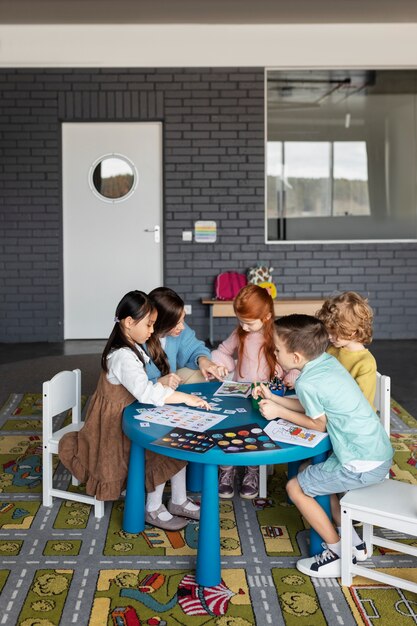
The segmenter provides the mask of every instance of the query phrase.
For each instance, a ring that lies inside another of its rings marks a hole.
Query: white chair
[[[352,585],[352,575],[359,575],[410,591],[417,592],[417,583],[406,580],[357,563],[353,565],[351,547],[352,543],[352,520],[363,522],[363,539],[367,548],[367,552],[371,557],[375,545],[417,557],[417,548],[408,545],[391,539],[385,539],[374,534],[374,525],[393,531],[410,535],[417,536],[417,486],[387,478],[384,482],[348,492],[341,500],[342,534],[342,585],[348,586]],[[378,375],[377,393],[375,401],[382,423],[389,435],[390,393],[390,377]]]
[[[77,369],[72,371],[63,371],[57,374],[50,380],[43,383],[43,506],[52,507],[52,498],[55,497],[89,504],[94,506],[94,512],[96,519],[104,516],[104,502],[98,500],[92,496],[62,490],[53,487],[53,455],[58,453],[58,444],[63,435],[69,432],[79,431],[83,424],[81,420],[81,371]],[[53,431],[53,418],[70,409],[72,410],[72,422],[67,426],[58,430]],[[79,484],[76,478],[72,476],[72,482],[75,486]]]
[[[387,479],[382,483],[348,492],[341,500],[342,538],[342,585],[349,587],[352,583],[352,575],[358,575],[417,593],[417,583],[406,580],[357,563],[352,564],[352,520],[363,522],[363,535],[368,554],[372,555],[374,545],[394,550],[417,557],[417,548],[392,540],[381,538],[374,534],[374,525],[397,532],[417,536],[417,486],[393,480]]]
[[[390,435],[390,418],[391,382],[390,377],[386,375],[382,375],[377,371],[377,379],[376,392],[374,401],[374,405],[380,418],[382,424],[388,435]]]
[[[374,405],[380,418],[381,422],[389,436],[390,432],[390,377],[377,372],[377,381]],[[273,473],[273,466],[268,466],[264,465],[259,467],[259,497],[263,498],[267,498],[267,476]]]

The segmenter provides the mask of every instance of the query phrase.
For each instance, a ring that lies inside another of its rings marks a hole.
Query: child
[[[389,439],[378,417],[346,369],[333,357],[325,352],[328,342],[328,334],[323,322],[311,316],[295,314],[283,317],[276,321],[276,346],[278,363],[286,370],[295,368],[302,371],[295,383],[296,399],[274,396],[264,384],[255,390],[254,395],[261,395],[260,410],[265,419],[283,418],[300,426],[328,432],[334,450],[325,462],[309,466],[288,482],[287,493],[303,516],[328,545],[322,554],[299,560],[296,565],[300,571],[314,577],[339,577],[341,573],[340,559],[341,547],[340,537],[326,513],[313,497],[321,495],[331,495],[332,515],[340,534],[341,517],[339,501],[336,494],[383,481],[391,465],[393,452]],[[354,545],[352,550],[355,557],[363,561],[366,557],[365,546],[353,528]]]
[[[274,350],[274,308],[273,301],[267,290],[254,284],[249,284],[240,291],[233,302],[234,310],[240,326],[212,353],[212,358],[215,363],[225,366],[232,374],[232,379],[236,381],[248,381],[252,382],[269,381],[275,376],[282,377],[283,371],[276,361]],[[252,499],[258,497],[259,487],[259,471],[257,466],[247,466],[245,470],[245,474],[241,485],[240,496],[247,499]],[[219,497],[224,498],[232,498],[234,494],[234,466],[220,466],[219,475]]]
[[[166,403],[184,403],[191,407],[209,408],[208,403],[198,397],[175,391],[171,387],[149,381],[145,369],[148,358],[142,347],[152,334],[157,315],[152,302],[146,294],[140,291],[131,291],[124,296],[117,307],[114,327],[104,350],[101,361],[102,370],[97,388],[89,404],[85,425],[78,433],[68,433],[59,441],[59,459],[79,481],[86,482],[86,493],[94,495],[100,500],[117,500],[124,487],[127,475],[130,442],[122,430],[122,410],[135,400],[145,403],[161,406]],[[199,507],[186,497],[185,476],[185,463],[146,450],[146,481],[147,497],[145,518],[147,523],[168,530],[179,530],[187,524],[187,518],[199,519]],[[167,510],[162,503],[162,496],[165,484],[171,478],[172,495]]]
[[[375,359],[371,353],[365,348],[364,344],[370,344],[372,340],[372,332],[373,312],[366,299],[354,292],[348,291],[337,296],[328,298],[316,315],[324,324],[328,333],[331,345],[326,351],[336,358],[349,372],[356,381],[369,403],[373,406],[376,390],[376,374],[377,368]]]
[[[210,360],[210,352],[203,342],[197,339],[194,332],[185,322],[184,302],[176,292],[168,288],[160,287],[150,292],[149,296],[154,304],[158,314],[153,333],[145,347],[151,359],[146,365],[146,371],[149,379],[153,382],[158,382],[176,389],[179,384],[184,383],[202,382],[211,378],[223,379],[227,372],[225,366],[218,366]]]
[[[363,346],[372,342],[372,330],[373,312],[366,299],[354,292],[345,292],[340,295],[328,298],[316,315],[324,324],[328,333],[331,346],[327,347],[327,352],[333,356],[348,370],[359,386],[369,402],[373,407],[376,389],[376,375],[377,367],[373,355]],[[297,370],[293,370],[284,377],[284,383],[289,387],[293,387],[296,379],[301,373]]]

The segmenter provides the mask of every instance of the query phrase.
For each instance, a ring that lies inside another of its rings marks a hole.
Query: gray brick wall
[[[215,275],[224,270],[244,270],[260,261],[274,266],[274,279],[282,296],[324,296],[337,290],[353,289],[368,295],[376,313],[375,334],[376,338],[417,338],[417,245],[409,243],[298,245],[264,245],[264,92],[262,69],[164,69],[153,70],[115,69],[0,70],[0,210],[1,228],[0,251],[0,342],[61,341],[63,325],[61,157],[61,121],[115,121],[162,120],[164,128],[164,213],[165,235],[164,268],[165,284],[177,290],[194,309],[189,321],[201,338],[208,337],[208,312],[199,300],[212,295]],[[181,230],[192,230],[195,220],[215,219],[219,228],[216,244],[182,243]],[[233,320],[215,320],[215,337],[220,340],[234,327]]]

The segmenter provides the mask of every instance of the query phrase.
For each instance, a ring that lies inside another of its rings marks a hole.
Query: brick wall
[[[63,336],[61,153],[61,121],[133,121],[162,120],[164,129],[164,214],[165,236],[164,265],[165,284],[177,290],[194,309],[189,321],[201,338],[208,337],[208,312],[199,299],[212,295],[214,277],[222,270],[243,270],[259,262],[272,265],[279,292],[287,296],[324,296],[336,290],[354,289],[368,294],[376,313],[375,336],[379,338],[417,338],[417,245],[413,243],[293,245],[264,245],[264,86],[262,69],[216,69],[104,70],[0,70],[0,170],[1,184],[0,207],[1,230],[0,251],[0,342],[61,341]],[[218,238],[215,244],[182,243],[182,229],[191,230],[197,219],[215,219],[218,227]],[[215,325],[215,339],[221,339],[235,326],[232,320],[218,320]]]

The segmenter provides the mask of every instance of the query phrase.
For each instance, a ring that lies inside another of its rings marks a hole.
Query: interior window
[[[417,239],[417,202],[416,198],[417,176],[417,125],[417,73],[413,70],[383,71],[348,70],[342,71],[286,71],[268,70],[266,74],[267,96],[266,161],[266,205],[267,241],[319,241]]]

